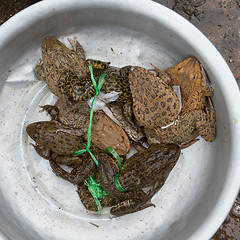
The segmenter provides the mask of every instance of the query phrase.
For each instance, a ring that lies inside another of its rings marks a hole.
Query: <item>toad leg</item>
[[[45,81],[46,79],[46,75],[44,70],[43,61],[41,60],[40,59],[34,69],[35,74],[39,80]]]
[[[67,39],[71,45],[72,46],[72,50],[78,54],[79,59],[85,60],[86,58],[84,50],[80,43],[78,42],[77,37],[73,37],[75,38],[73,40],[69,38],[67,38]]]
[[[205,109],[206,113],[204,112],[202,112],[202,114],[199,119],[196,123],[196,127],[200,135],[204,140],[208,142],[212,142],[215,138],[216,134],[215,115],[215,113],[213,105],[210,99],[210,97],[208,97],[208,105]]]
[[[144,209],[148,207],[153,206],[155,207],[155,205],[151,202],[152,194],[145,193],[141,190],[135,190],[138,191],[137,195],[141,195],[141,199],[140,196],[137,196],[137,198],[128,199],[121,202],[111,208],[110,213],[113,215],[117,216],[121,216],[127,214],[133,213]]]
[[[45,106],[40,106],[40,108],[43,108],[39,111],[41,112],[46,111],[51,117],[52,118],[51,121],[56,120],[57,122],[58,118],[59,110],[57,107],[50,105],[43,105]]]
[[[51,156],[51,152],[49,148],[44,147],[37,144],[33,145],[35,144],[31,144],[34,148],[37,153],[42,157],[45,159],[49,160]]]

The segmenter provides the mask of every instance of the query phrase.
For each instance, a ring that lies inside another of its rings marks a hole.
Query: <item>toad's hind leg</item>
[[[188,137],[184,140],[185,141],[179,144],[179,145],[181,148],[182,149],[186,148],[190,146],[200,140],[196,138],[199,136],[198,130],[197,132],[197,129],[194,129],[194,130],[189,137]]]
[[[123,114],[128,122],[132,125],[135,125],[134,120],[134,116],[132,108],[132,105],[129,103],[127,102],[122,105],[123,113]]]
[[[79,59],[86,60],[86,58],[84,50],[80,43],[78,42],[77,37],[73,37],[75,38],[73,40],[69,38],[67,38],[67,39],[71,45],[74,52],[76,52],[78,55]]]
[[[74,175],[73,175],[65,170],[59,165],[55,161],[49,160],[50,165],[54,173],[59,177],[63,178],[63,179],[68,181],[72,183],[75,183],[73,182],[74,178]]]
[[[81,165],[80,163],[81,159],[79,162],[80,165],[77,165],[70,173],[65,170],[56,162],[52,160],[49,160],[50,164],[51,167],[53,171],[57,176],[62,178],[72,183],[77,185],[86,180],[95,173],[96,173],[97,169],[96,165],[95,164],[91,158],[90,157],[88,158],[83,160]]]
[[[116,119],[117,119],[121,126],[125,131],[130,138],[134,141],[138,141],[144,137],[145,135],[142,130],[142,129],[135,126],[128,122],[126,118],[123,113],[123,110],[120,104],[115,102],[110,102],[112,103],[108,103],[107,106],[111,111]]]
[[[90,177],[97,172],[97,167],[95,163],[94,162],[91,157],[87,157],[82,163],[83,164],[79,166],[72,172],[74,172],[74,176],[73,183],[77,185],[86,180]]]
[[[142,201],[139,199],[128,199],[130,200],[126,200],[119,203],[113,207],[111,208],[110,213],[113,215],[117,216],[121,216],[127,214],[133,213],[144,209],[151,206],[155,206],[149,199],[147,200]]]
[[[85,184],[81,183],[77,185],[79,186],[78,187],[77,192],[82,203],[87,210],[96,212],[98,211],[98,207],[96,201],[93,197],[88,188]],[[118,201],[112,197],[108,195],[103,196],[105,197],[99,199],[102,208],[103,207],[109,207],[114,205],[118,203]]]
[[[156,67],[155,65],[151,64],[152,65],[154,69],[149,69],[149,71],[153,71],[156,72],[157,76],[160,77],[163,82],[167,84],[170,84],[171,80],[170,76],[169,75],[169,74],[162,70]]]
[[[86,185],[82,183],[78,184],[78,187],[77,192],[80,199],[85,208],[90,211],[95,211],[95,213],[98,209],[96,202],[92,196]]]
[[[208,142],[212,142],[215,138],[216,134],[215,115],[215,113],[213,105],[211,101],[210,97],[208,97],[208,104],[205,109],[205,112],[202,112],[201,118],[200,118],[196,124],[196,127],[200,135],[204,140]]]

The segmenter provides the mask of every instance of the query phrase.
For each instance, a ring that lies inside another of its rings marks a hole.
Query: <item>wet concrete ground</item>
[[[193,24],[202,32],[203,32],[219,51],[227,62],[233,73],[239,86],[240,86],[240,43],[239,39],[240,35],[240,0],[154,0],[177,12],[187,19]],[[222,225],[217,232],[212,238],[212,240],[240,240],[240,194],[239,194],[231,211]],[[0,25],[8,19],[14,14],[30,5],[39,1],[40,0],[1,0],[0,5]]]
[[[25,8],[34,3],[39,2],[39,0],[1,0],[0,3],[0,25],[3,23],[12,16],[21,10]]]
[[[187,19],[209,38],[208,39],[212,42],[222,55],[228,64],[232,71],[240,87],[240,74],[239,70],[240,66],[240,43],[239,39],[240,35],[240,0],[154,0],[172,9],[180,14]]]

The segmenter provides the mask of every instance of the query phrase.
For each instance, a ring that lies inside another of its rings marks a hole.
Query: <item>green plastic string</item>
[[[86,148],[73,153],[74,155],[78,155],[84,153],[84,152],[88,152],[92,158],[97,167],[98,167],[98,162],[94,155],[92,153],[90,149],[90,147],[88,147],[88,146],[84,144]]]
[[[115,177],[115,183],[116,187],[120,190],[118,191],[125,192],[125,190],[121,185],[118,179],[119,173],[121,172],[118,172]]]
[[[97,167],[98,166],[98,162],[94,155],[92,153],[90,149],[91,143],[92,120],[93,116],[93,106],[95,101],[97,97],[100,92],[101,88],[103,85],[106,74],[102,74],[99,79],[98,86],[94,78],[92,66],[90,64],[89,68],[91,76],[91,79],[93,83],[96,93],[92,101],[90,113],[90,117],[88,130],[87,135],[87,145],[84,146],[87,148],[74,152],[74,155],[78,155],[84,153],[84,152],[88,152],[92,158]],[[103,191],[99,183],[96,182],[95,177],[96,176],[90,176],[89,179],[84,182],[85,184],[88,188],[95,201],[98,208],[98,212],[97,212],[99,215],[102,211],[102,207],[100,202],[99,199],[103,199],[105,195],[108,195],[106,191]]]
[[[106,74],[102,74],[99,79],[98,86],[97,85],[95,80],[93,74],[92,66],[90,64],[89,69],[91,74],[91,78],[96,91],[96,93],[92,101],[90,115],[90,119],[89,126],[87,134],[87,147],[90,148],[91,138],[92,121],[93,113],[93,106],[96,99],[100,92],[101,88],[103,85]]]
[[[113,148],[108,147],[104,150],[106,153],[110,152],[118,162],[120,170],[121,170],[121,158],[120,157],[117,153]]]
[[[110,152],[113,156],[117,160],[119,165],[119,169],[121,170],[121,159],[119,155],[117,153],[113,148],[107,147],[105,150],[105,152]],[[121,172],[118,172],[115,177],[115,183],[116,187],[120,190],[118,191],[125,192],[124,188],[121,185],[119,181],[118,177],[120,173]]]
[[[91,104],[90,117],[88,130],[87,135],[87,144],[86,148],[75,152],[74,155],[82,154],[82,153],[86,152],[86,151],[90,153],[91,157],[93,157],[93,159],[96,165],[98,166],[98,164],[96,158],[92,155],[91,154],[90,148],[91,142],[91,136],[92,126],[93,110],[93,106],[96,99],[100,92],[101,88],[103,85],[106,74],[102,74],[99,79],[98,85],[98,87],[93,75],[93,70],[91,65],[90,64],[89,68],[91,75],[91,79],[93,83],[94,87],[96,91],[96,93],[93,99]]]
[[[109,194],[105,191],[103,191],[100,184],[96,182],[95,177],[95,175],[94,175],[90,177],[89,178],[89,179],[85,181],[84,182],[94,199],[96,203],[98,210],[97,214],[101,214],[102,212],[102,208],[100,200],[102,200],[104,197],[105,196]]]
[[[92,153],[90,149],[91,143],[92,120],[93,116],[93,106],[96,99],[100,92],[101,88],[103,85],[106,74],[102,74],[99,79],[98,86],[94,78],[92,66],[90,64],[89,68],[91,76],[91,79],[93,83],[96,93],[93,99],[91,104],[90,117],[88,130],[87,135],[87,145],[84,146],[87,148],[74,152],[74,155],[78,155],[87,152],[89,153],[97,167],[98,167],[98,162],[94,155]],[[92,176],[87,179],[89,180],[84,181],[85,184],[90,192],[96,203],[98,210],[97,214],[100,214],[102,211],[102,207],[100,201],[102,199],[108,194],[107,192],[102,190],[101,186],[95,179],[95,175]],[[120,170],[121,170],[121,158],[113,148],[107,148],[106,147],[105,152],[109,152],[115,157],[118,162]],[[120,184],[118,178],[119,172],[118,172],[115,177],[115,184],[118,189],[122,192],[126,192],[125,191]]]

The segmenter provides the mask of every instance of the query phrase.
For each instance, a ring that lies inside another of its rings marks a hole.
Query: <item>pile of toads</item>
[[[112,67],[109,62],[91,59],[86,59],[84,51],[77,39],[68,39],[73,49],[67,48],[62,42],[52,37],[48,37],[43,40],[42,49],[42,58],[35,68],[35,73],[40,80],[45,80],[51,92],[59,97],[54,106],[50,105],[41,106],[42,110],[47,112],[51,117],[51,121],[42,121],[29,124],[26,129],[27,133],[35,142],[33,146],[38,154],[49,161],[54,173],[58,176],[76,185],[79,196],[86,209],[92,211],[101,211],[102,207],[111,207],[110,213],[117,216],[135,212],[153,205],[150,200],[163,185],[166,179],[178,160],[181,149],[187,147],[196,142],[199,135],[207,142],[213,141],[215,137],[215,114],[211,98],[213,90],[199,61],[194,57],[190,57],[163,71],[154,66],[152,70],[137,66],[125,66],[119,69]],[[125,157],[133,147],[136,153],[131,156]],[[64,170],[63,165],[71,166],[71,171]],[[94,108],[98,101],[101,103],[98,108]],[[95,87],[101,85],[101,90]],[[101,84],[100,78],[104,80]]]

